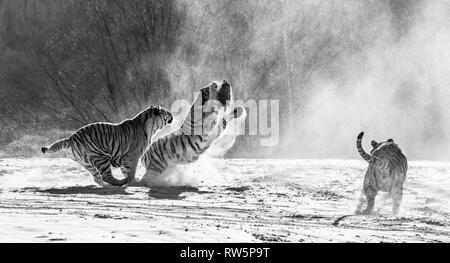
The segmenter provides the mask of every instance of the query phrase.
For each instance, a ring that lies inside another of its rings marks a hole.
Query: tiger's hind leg
[[[125,178],[127,178],[128,183],[126,184],[129,186],[136,186],[140,185],[136,182],[135,175],[136,175],[137,163],[133,163],[132,162],[128,163],[124,163],[120,168],[121,171]]]
[[[373,187],[372,187],[376,182],[375,183],[374,172],[373,167],[369,166],[365,173],[363,187],[356,210],[355,214],[360,215],[358,214],[362,214],[367,215],[372,213],[374,208],[375,200],[378,190]],[[367,202],[367,206],[363,211],[362,209],[363,205]]]
[[[398,215],[400,209],[401,201],[402,203],[403,191],[403,187],[396,187],[392,192],[393,210],[393,214],[394,216]]]
[[[101,186],[105,186],[107,184],[101,180],[101,176],[97,170],[91,165],[85,164],[83,164],[83,167],[92,175],[94,180],[97,184]]]
[[[362,210],[363,206],[364,205],[366,201],[366,197],[363,190],[362,190],[359,197],[358,202],[355,213],[357,215],[362,214]]]
[[[72,160],[78,163],[79,164],[92,175],[94,180],[98,185],[103,186],[104,186],[105,183],[101,180],[101,176],[97,170],[90,164],[85,161],[79,157],[72,157]]]
[[[149,187],[156,186],[160,186],[164,185],[164,173],[167,172],[166,170],[162,171],[159,169],[155,167],[150,166],[149,168],[148,166],[144,175],[140,181],[141,185]]]
[[[102,186],[106,187],[110,187],[115,186],[113,187],[121,186],[125,185],[127,182],[127,178],[125,178],[121,180],[119,180],[113,177],[111,169],[111,165],[108,157],[104,156],[96,156],[91,158],[91,163],[98,173],[100,175],[102,183]]]
[[[402,203],[403,191],[403,186],[406,176],[406,174],[401,171],[395,170],[392,175],[394,179],[391,187],[390,191],[389,191],[392,198],[393,204],[393,209],[392,211],[394,216],[398,215],[400,209],[401,201]]]
[[[364,188],[363,190],[367,200],[367,207],[362,212],[362,214],[367,215],[369,215],[373,213],[373,211],[375,203],[375,199],[378,192],[377,190],[369,186],[364,186]]]

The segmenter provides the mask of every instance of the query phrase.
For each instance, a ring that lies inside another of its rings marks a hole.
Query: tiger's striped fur
[[[118,124],[104,123],[94,123],[81,128],[68,138],[58,141],[51,145],[42,148],[42,153],[53,153],[62,150],[66,150],[70,157],[81,165],[93,175],[95,182],[103,186],[122,186],[135,180],[136,168],[140,158],[149,145],[151,138],[156,131],[172,121],[172,114],[163,108],[151,106],[132,119],[126,120]],[[114,178],[111,172],[111,167],[120,168],[125,177],[122,181]]]
[[[219,110],[224,110],[231,99],[231,87],[225,80],[218,91],[218,83],[213,83],[208,87],[201,89],[201,93],[196,99],[191,108],[190,113],[184,122],[181,128],[172,133],[165,136],[152,143],[142,158],[141,162],[146,169],[146,173],[140,182],[141,185],[150,186],[153,184],[153,179],[162,174],[170,168],[180,164],[190,163],[196,161],[222,133],[229,121],[240,116],[244,111],[243,107],[237,107],[230,113],[226,114],[218,120]]]
[[[376,196],[379,191],[388,192],[393,201],[393,214],[397,215],[399,211],[402,199],[403,191],[403,185],[406,179],[406,175],[408,168],[407,159],[397,144],[392,139],[379,143],[373,140],[371,144],[373,148],[369,154],[364,151],[361,144],[364,133],[362,131],[357,138],[357,148],[361,157],[369,163],[369,166],[366,172],[363,185],[363,192],[361,195],[357,209],[357,213],[371,214],[373,211]],[[361,212],[362,206],[364,202],[364,195],[367,202],[367,207]]]

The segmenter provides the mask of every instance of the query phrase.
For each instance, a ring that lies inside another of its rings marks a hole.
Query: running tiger
[[[146,169],[146,173],[140,181],[139,185],[151,186],[154,185],[154,179],[178,164],[190,163],[195,161],[209,148],[213,141],[219,137],[229,121],[240,116],[245,112],[244,108],[239,106],[229,113],[224,114],[219,121],[219,111],[225,111],[231,102],[232,92],[231,87],[225,80],[218,91],[219,84],[214,82],[209,86],[202,89],[192,105],[188,116],[179,129],[153,142],[142,158],[142,164]]]
[[[152,137],[156,131],[171,123],[173,118],[171,113],[160,107],[151,106],[132,119],[126,120],[119,124],[103,123],[94,123],[81,128],[68,138],[58,141],[51,145],[42,148],[42,153],[53,153],[61,150],[65,150],[73,160],[80,164],[93,175],[95,182],[104,187],[113,186],[122,186],[130,182],[134,181],[137,165],[141,156],[147,148],[150,142]],[[120,168],[125,178],[121,180],[114,178],[111,172],[111,166],[115,168]]]
[[[362,158],[368,162],[369,166],[366,172],[363,185],[363,192],[360,198],[356,213],[359,214],[371,214],[373,211],[376,196],[378,191],[388,192],[393,201],[393,214],[397,215],[399,211],[403,192],[403,185],[405,180],[408,167],[407,163],[407,159],[397,144],[391,139],[384,142],[371,141],[372,148],[370,155],[365,152],[361,144],[364,132],[361,132],[357,139],[357,149]],[[367,201],[367,206],[365,210],[361,211],[362,206],[364,202],[364,194]]]

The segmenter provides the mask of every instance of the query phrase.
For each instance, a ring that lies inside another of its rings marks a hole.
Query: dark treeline
[[[36,128],[31,126],[44,124],[52,126],[72,128],[95,120],[116,121],[133,114],[151,103],[166,104],[170,98],[170,87],[164,70],[161,66],[165,57],[176,49],[178,36],[184,20],[184,11],[176,8],[172,1],[34,1],[24,0],[22,1],[2,1],[1,7],[2,89],[2,96],[5,113],[8,122],[15,122],[23,128]]]
[[[70,131],[88,123],[98,121],[116,122],[133,115],[151,104],[169,107],[176,98],[192,99],[192,93],[213,80],[227,79],[233,84],[236,99],[280,99],[281,136],[295,128],[314,87],[313,77],[336,79],[343,69],[342,62],[359,55],[393,24],[398,31],[393,41],[405,34],[411,20],[408,12],[412,12],[419,1],[412,1],[405,7],[403,1],[386,0],[372,1],[324,1],[214,0],[208,1],[136,0],[1,0],[0,5],[0,143],[4,147],[28,134],[46,136],[52,130]],[[231,154],[240,155],[258,147],[258,136],[242,136]],[[267,151],[258,151],[265,154],[282,149],[288,154],[296,147],[282,147],[293,143],[290,139]]]

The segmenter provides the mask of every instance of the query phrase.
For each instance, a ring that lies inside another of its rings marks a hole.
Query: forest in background
[[[442,58],[442,43],[447,43],[449,5],[444,1],[436,1],[433,5],[421,0],[320,1],[216,0],[0,0],[0,151],[7,155],[33,156],[39,152],[39,146],[60,138],[89,123],[100,121],[118,122],[133,116],[151,104],[169,107],[175,99],[192,99],[194,92],[214,80],[228,80],[233,87],[235,100],[280,100],[280,143],[273,147],[260,147],[259,136],[239,136],[228,157],[288,157],[341,158],[356,157],[354,146],[355,136],[361,130],[366,130],[376,139],[398,138],[414,158],[433,159],[449,158],[448,111],[445,107],[449,97],[444,88],[448,83],[448,56]],[[435,14],[439,9],[438,20],[430,20],[429,13]],[[436,58],[427,55],[439,53]],[[423,32],[435,33],[423,36]]]

